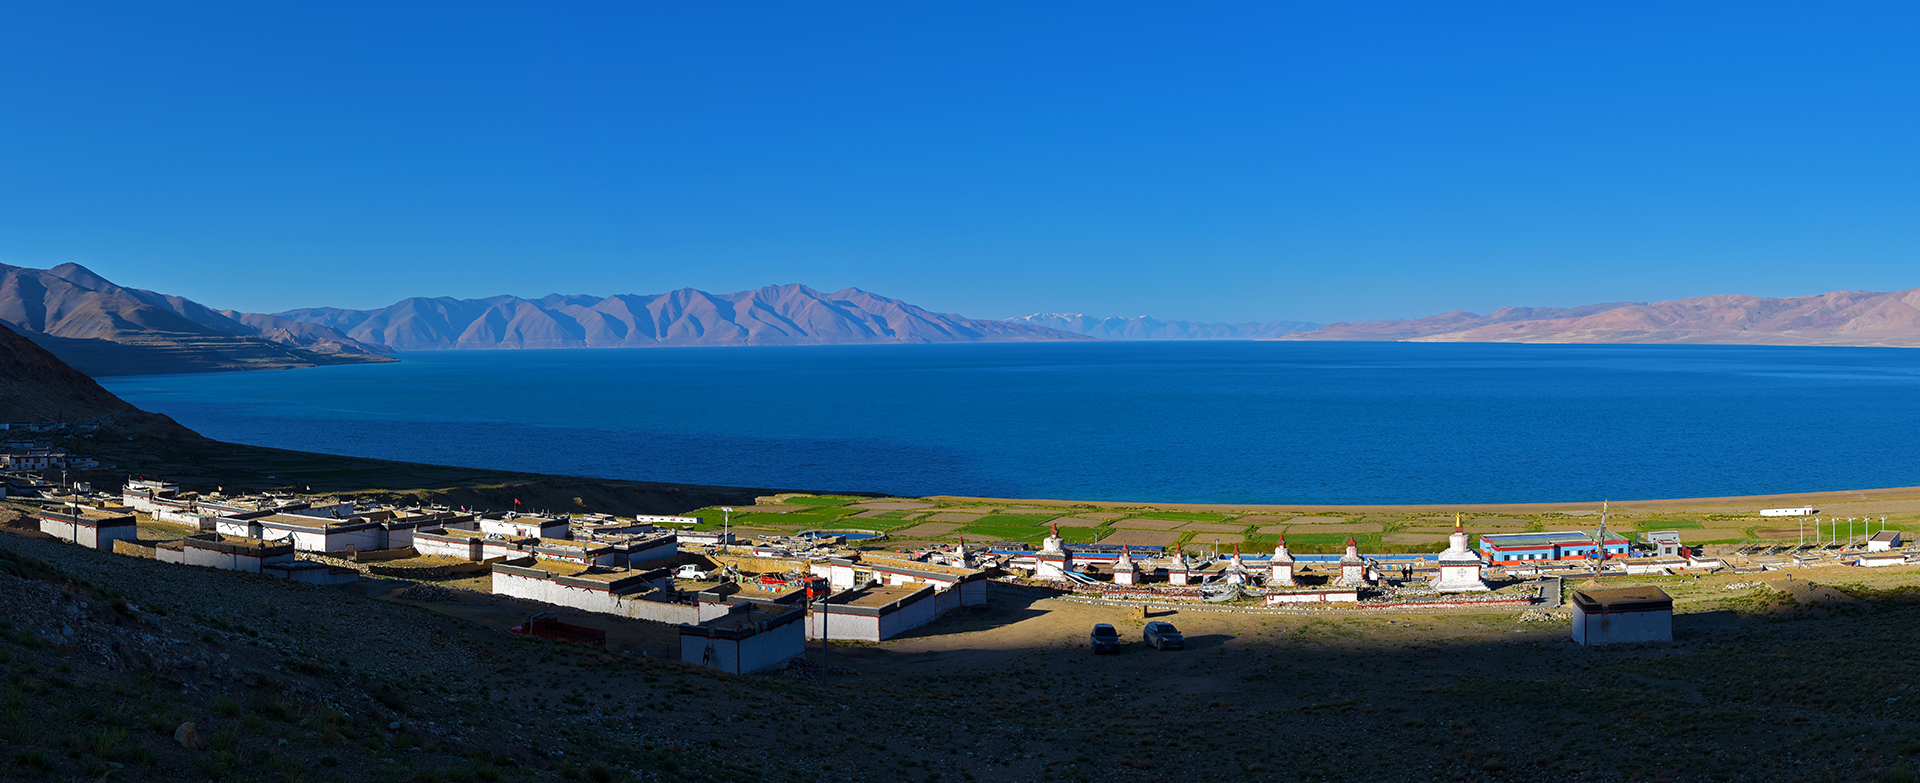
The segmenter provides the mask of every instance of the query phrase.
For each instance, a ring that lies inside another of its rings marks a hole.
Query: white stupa
[[[1223,572],[1225,583],[1238,585],[1247,583],[1247,569],[1239,549],[1239,545],[1235,544],[1234,554]]]
[[[1191,567],[1179,545],[1177,545],[1168,566],[1169,585],[1185,586],[1191,584]]]
[[[1044,540],[1042,550],[1035,554],[1036,562],[1035,578],[1044,580],[1068,581],[1067,573],[1072,567],[1072,553],[1066,547],[1059,535],[1056,524],[1049,536]]]
[[[1123,545],[1123,551],[1113,567],[1113,585],[1133,585],[1139,583],[1139,570],[1131,558],[1129,549]]]
[[[1295,560],[1291,555],[1282,533],[1280,537],[1269,563],[1269,574],[1266,584],[1270,586],[1283,586],[1292,587],[1298,584],[1294,577]]]
[[[1449,538],[1450,542],[1449,548],[1438,556],[1439,576],[1430,582],[1430,586],[1438,592],[1448,593],[1465,592],[1483,592],[1491,590],[1482,579],[1483,564],[1479,555],[1468,547],[1469,536],[1464,531],[1457,516],[1455,529]]]
[[[1356,540],[1350,536],[1345,553],[1339,562],[1341,575],[1333,584],[1344,587],[1358,587],[1371,586],[1372,582],[1369,577],[1369,563],[1358,554]]]

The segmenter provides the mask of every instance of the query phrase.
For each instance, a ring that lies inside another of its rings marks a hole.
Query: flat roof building
[[[1672,642],[1672,598],[1657,587],[1642,586],[1574,591],[1571,602],[1573,611],[1572,634],[1575,641],[1590,646],[1616,643]]]
[[[1501,565],[1523,564],[1539,561],[1551,561],[1593,559],[1597,548],[1592,535],[1579,531],[1555,531],[1551,532],[1500,534],[1484,534],[1480,536],[1480,551],[1489,563]],[[1630,545],[1628,540],[1609,533],[1604,545],[1606,558],[1627,556]]]
[[[41,531],[65,541],[96,550],[113,551],[114,540],[137,540],[136,517],[130,513],[109,511],[81,506],[67,506],[51,509],[43,509],[36,514]]]
[[[804,654],[805,637],[803,630],[806,612],[803,608],[753,604],[738,604],[725,615],[692,624],[681,624],[679,631],[682,661],[737,674],[746,674],[774,668]]]

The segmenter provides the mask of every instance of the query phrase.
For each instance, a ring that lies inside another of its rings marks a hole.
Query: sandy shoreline
[[[1149,507],[1166,510],[1223,513],[1309,514],[1313,512],[1407,514],[1498,513],[1524,515],[1561,514],[1581,517],[1599,513],[1603,500],[1539,503],[1485,504],[1409,504],[1385,505],[1181,503],[1166,503],[1147,500],[1125,502],[973,497],[940,495],[926,498],[941,502],[1073,508],[1100,508],[1122,510]],[[1764,508],[1813,506],[1824,514],[1895,514],[1920,513],[1920,486],[1820,492],[1697,498],[1608,501],[1610,510],[1628,515],[1670,513],[1750,514]]]

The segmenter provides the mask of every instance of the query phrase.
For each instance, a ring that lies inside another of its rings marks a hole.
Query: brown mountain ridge
[[[68,263],[45,270],[0,265],[0,322],[48,349],[75,368],[94,376],[198,372],[218,370],[277,369],[348,363],[392,361],[385,346],[359,342],[330,329],[271,316],[218,311],[181,297],[119,286],[80,265]]]
[[[1650,303],[1609,303],[1570,308],[1506,307],[1484,316],[1458,310],[1414,320],[1334,323],[1313,331],[1280,336],[1281,340],[1463,342],[1704,344],[1920,347],[1920,288],[1894,292],[1846,291],[1799,297],[1771,298],[1743,295],[1718,295]]]

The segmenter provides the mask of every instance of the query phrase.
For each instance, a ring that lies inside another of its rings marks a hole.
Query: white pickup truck
[[[710,578],[711,572],[703,570],[696,564],[686,564],[679,567],[674,573],[674,578],[679,579],[702,581]]]

